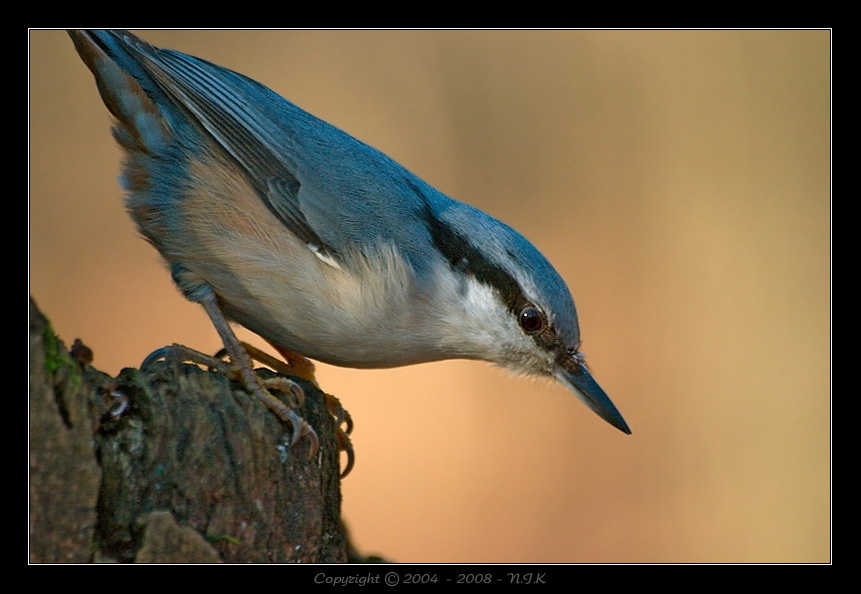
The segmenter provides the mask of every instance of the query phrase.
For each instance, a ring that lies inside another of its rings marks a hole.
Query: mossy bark
[[[324,396],[315,386],[297,379],[307,394],[301,415],[318,431],[320,452],[310,460],[307,439],[289,447],[289,429],[237,384],[195,365],[158,362],[145,372],[126,368],[114,379],[91,366],[88,350],[79,343],[69,353],[31,298],[30,311],[30,561],[35,562],[145,561],[151,562],[346,562],[348,547],[340,516],[339,456],[332,417],[327,410]]]

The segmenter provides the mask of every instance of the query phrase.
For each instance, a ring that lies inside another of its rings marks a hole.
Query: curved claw
[[[332,415],[335,417],[336,426],[340,432],[340,426],[346,425],[344,432],[348,435],[352,433],[353,429],[353,422],[351,416],[347,410],[343,408],[338,398],[331,394],[325,393],[327,407]]]
[[[303,433],[303,421],[294,411],[290,411],[289,419],[293,427],[292,436],[290,441],[290,445],[292,446],[296,445],[301,438]]]
[[[352,471],[355,461],[355,454],[350,440],[346,433],[338,429],[336,433],[339,449],[340,451],[344,451],[347,455],[347,464],[340,474],[340,478],[344,478]]]
[[[296,445],[303,436],[307,436],[310,442],[309,459],[313,459],[320,450],[319,439],[315,431],[295,410],[304,406],[305,394],[301,386],[287,377],[279,376],[263,380],[256,375],[251,368],[245,369],[231,357],[228,349],[222,349],[212,357],[178,345],[170,345],[156,350],[146,357],[141,366],[142,371],[157,361],[170,359],[179,355],[199,364],[207,365],[214,370],[220,371],[231,379],[239,379],[251,393],[256,394],[277,417],[291,425],[290,447]],[[338,442],[342,449],[348,452],[348,465],[342,476],[346,475],[353,466],[354,455],[348,437],[345,445],[339,434]],[[288,395],[289,405],[279,400],[269,393],[268,389],[276,389]],[[352,422],[347,413],[348,433],[352,428]],[[342,413],[339,417],[339,427],[344,418]],[[262,353],[254,349],[255,358]],[[280,371],[287,372],[282,363]],[[229,362],[223,359],[229,357]]]
[[[319,440],[314,430],[296,411],[295,402],[288,405],[271,394],[267,388],[273,388],[289,392],[297,398],[304,398],[304,393],[299,386],[287,378],[278,377],[261,380],[254,374],[253,380],[249,380],[246,388],[259,397],[270,410],[274,414],[284,422],[289,423],[292,427],[291,446],[295,445],[303,435],[307,435],[311,443],[310,457],[314,457],[319,449]],[[289,386],[285,386],[285,382],[289,382]]]
[[[169,357],[170,347],[165,346],[161,348],[157,349],[148,355],[141,364],[140,367],[141,370],[146,370],[150,366],[157,361],[161,360],[165,360]]]
[[[309,437],[311,458],[319,452],[319,440],[313,428],[302,419],[296,411],[296,401],[286,404],[270,393],[265,382],[255,372],[251,358],[232,330],[227,319],[221,310],[214,290],[205,282],[196,287],[193,300],[201,304],[209,316],[224,345],[224,351],[228,356],[229,362],[220,358],[206,355],[179,345],[174,345],[160,349],[146,358],[145,365],[162,358],[183,356],[198,364],[205,365],[233,380],[241,383],[248,392],[256,397],[274,414],[283,422],[292,424],[291,445],[295,445],[304,434]],[[279,384],[293,399],[301,404],[304,399],[304,393],[298,385],[291,381],[286,385],[283,381]]]
[[[268,366],[283,376],[294,375],[308,379],[316,385],[313,373],[313,364],[304,357],[271,344],[286,360],[282,361],[242,341],[241,346],[251,359]],[[354,426],[351,416],[341,405],[338,399],[330,394],[325,394],[328,408],[336,422],[336,435],[339,451],[347,452],[347,464],[340,475],[342,479],[349,474],[355,463],[355,454],[349,436]],[[299,415],[292,411],[285,413],[278,407],[277,415],[291,424],[293,429],[289,444],[294,446],[303,435],[307,435],[311,443],[309,457],[313,458],[319,450],[319,440],[313,429]],[[302,408],[306,395],[300,385],[286,377],[275,377],[262,380],[266,389],[276,389],[288,395],[291,401],[290,409]],[[220,358],[228,354],[225,348],[215,355]],[[310,370],[310,375],[302,372]]]
[[[344,431],[348,436],[352,433],[354,426],[352,418],[348,411],[344,410],[345,415],[344,417],[344,421],[346,425]]]
[[[339,476],[342,479],[346,477],[351,471],[354,465],[355,461],[355,457],[354,453],[351,448],[347,453],[348,457],[348,461],[346,466]]]
[[[277,376],[262,380],[264,387],[268,389],[274,389],[287,394],[290,399],[290,406],[293,408],[301,408],[304,404],[305,396],[303,388],[292,380],[282,376]]]
[[[313,459],[317,454],[319,450],[319,440],[313,428],[293,411],[291,411],[290,419],[293,426],[293,433],[291,439],[290,445],[293,446],[301,439],[303,435],[307,435],[310,443],[309,454],[309,459]]]
[[[305,398],[305,394],[303,389],[297,383],[290,381],[291,385],[289,389],[290,393],[292,394],[296,402],[296,406],[300,407],[304,406]]]
[[[342,478],[346,477],[351,471],[355,462],[355,455],[349,435],[351,434],[354,427],[352,418],[348,411],[344,409],[337,397],[331,394],[325,393],[327,408],[334,418],[335,422],[335,429],[339,452],[345,452],[347,455],[347,462],[346,466],[339,476]]]

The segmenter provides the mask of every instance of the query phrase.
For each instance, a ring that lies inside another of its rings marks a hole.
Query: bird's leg
[[[288,373],[298,376],[314,384],[319,388],[315,375],[315,367],[313,362],[305,357],[288,349],[282,347],[272,342],[267,341],[284,359],[290,370]],[[255,349],[259,354],[261,351]],[[257,360],[264,362],[262,359]],[[257,357],[252,354],[255,359]]]
[[[326,399],[327,408],[335,419],[336,425],[336,438],[338,443],[339,451],[345,452],[347,456],[347,463],[344,469],[341,473],[341,478],[346,477],[352,469],[355,461],[355,453],[349,436],[352,432],[353,428],[353,422],[349,412],[345,410],[336,396],[324,392]]]
[[[285,362],[245,342],[239,342],[250,358],[270,367],[275,371],[283,375],[297,375],[313,383],[319,388],[313,373],[314,365],[310,360],[294,352],[269,342],[285,359]],[[347,455],[347,463],[341,474],[341,478],[346,477],[353,468],[355,461],[355,453],[349,436],[353,429],[353,422],[349,412],[344,409],[338,398],[333,395],[324,392],[327,408],[335,419],[336,425],[336,438],[339,449]],[[225,348],[216,355],[218,363],[223,363],[220,358],[222,354],[227,353]],[[201,361],[196,361],[202,364],[207,364]]]
[[[294,403],[293,407],[289,407],[269,393],[267,387],[285,390],[301,400],[305,394],[298,385],[284,378],[277,378],[280,382],[263,382],[254,371],[251,359],[232,330],[217,303],[214,293],[210,292],[200,302],[212,321],[222,341],[241,382],[247,390],[259,398],[280,419],[292,425],[293,431],[291,445],[295,444],[303,435],[307,435],[311,443],[310,457],[315,456],[319,448],[319,441],[313,428],[299,416],[295,409],[299,402]]]
[[[254,372],[251,358],[232,330],[220,309],[212,292],[208,292],[203,297],[197,300],[205,309],[221,338],[230,361],[228,362],[216,357],[212,357],[181,345],[176,345],[157,350],[144,361],[142,369],[159,358],[175,358],[207,366],[232,380],[239,381],[245,389],[263,402],[281,421],[289,424],[292,428],[291,446],[296,444],[302,436],[307,436],[310,442],[309,458],[315,457],[319,449],[319,440],[314,430],[296,411],[304,402],[304,393],[299,385],[285,377],[262,379]],[[269,389],[276,389],[285,393],[291,398],[290,406],[270,394]]]
[[[269,341],[269,344],[283,357],[289,367],[285,366],[280,360],[276,359],[246,343],[242,343],[252,358],[262,363],[272,366],[275,370],[287,374],[296,375],[311,382],[319,388],[315,375],[315,370],[313,362],[299,354]],[[353,423],[348,411],[344,409],[338,398],[333,395],[326,393],[327,406],[331,414],[335,417],[337,426],[340,432],[342,424],[346,424],[344,431],[345,437],[352,433]]]
[[[307,359],[298,354],[270,343],[288,362],[276,358],[246,342],[239,343],[251,359],[268,366],[278,373],[284,375],[298,375],[319,387],[313,375],[313,363]],[[349,436],[353,429],[353,422],[349,412],[344,409],[337,397],[324,392],[327,408],[336,421],[336,438],[339,449],[347,455],[347,463],[340,476],[344,478],[349,474],[355,464],[355,453]],[[214,358],[179,345],[173,345],[173,349],[181,349],[178,353],[186,360],[210,367],[230,377],[236,374],[222,358],[227,352],[225,347]],[[273,378],[264,382],[268,388],[281,388],[269,384],[278,380],[291,381],[286,378]],[[300,369],[312,371],[311,377],[297,373],[296,362],[300,364]],[[151,357],[160,358],[165,356],[161,351],[156,351]],[[296,394],[300,399],[304,396],[300,389]]]
[[[269,342],[284,358],[285,362],[276,358],[248,343],[241,342],[242,346],[252,359],[264,364],[281,374],[298,376],[312,383],[320,389],[314,374],[314,366],[313,362],[299,354]],[[349,412],[344,409],[338,398],[333,395],[324,392],[326,399],[327,408],[335,419],[338,431],[345,433],[344,437],[349,441],[348,435],[352,433],[353,427],[353,422]]]
[[[314,364],[308,359],[299,354],[269,342],[285,359],[286,363],[260,350],[253,346],[243,342],[241,344],[252,359],[269,366],[278,373],[296,375],[311,382],[319,388],[314,373]],[[341,478],[346,477],[352,469],[355,461],[355,453],[349,436],[353,429],[353,422],[349,412],[344,409],[337,397],[324,392],[328,409],[336,421],[336,434],[339,450],[345,452],[347,456],[347,463],[341,474]]]

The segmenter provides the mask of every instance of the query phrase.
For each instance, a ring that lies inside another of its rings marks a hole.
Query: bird
[[[203,307],[222,339],[230,363],[223,368],[292,428],[291,444],[306,436],[317,446],[316,432],[297,412],[301,391],[296,385],[260,380],[245,346],[237,338],[230,324],[244,326],[292,360],[313,360],[351,368],[387,368],[452,359],[482,360],[514,372],[558,381],[612,426],[629,435],[629,425],[585,365],[576,307],[566,283],[542,253],[517,231],[482,211],[445,195],[384,154],[305,111],[258,82],[210,62],[177,51],[158,48],[125,30],[69,30],[78,54],[94,76],[101,98],[114,118],[113,135],[125,154],[121,182],[127,209],[142,236],[160,253],[182,295]],[[287,403],[271,395],[273,389],[295,394]],[[194,359],[189,348],[182,355]]]

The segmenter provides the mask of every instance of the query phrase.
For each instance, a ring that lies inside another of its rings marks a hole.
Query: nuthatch
[[[481,211],[447,197],[380,152],[302,110],[253,80],[195,57],[155,47],[124,31],[70,32],[79,54],[95,76],[103,101],[117,121],[112,133],[126,154],[123,178],[127,207],[138,228],[168,262],[174,280],[186,298],[203,306],[222,338],[237,378],[293,428],[293,442],[304,434],[316,441],[313,429],[291,408],[270,394],[229,325],[232,320],[266,339],[282,353],[290,352],[335,365],[357,368],[382,368],[455,358],[485,360],[516,372],[558,379],[604,420],[628,434],[627,424],[585,366],[575,305],[564,281],[542,254],[516,231]]]

